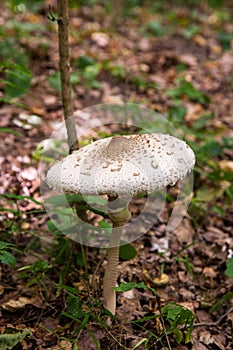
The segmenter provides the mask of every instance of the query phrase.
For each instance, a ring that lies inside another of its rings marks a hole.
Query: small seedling
[[[183,342],[186,344],[191,342],[192,333],[195,316],[192,311],[182,305],[176,303],[170,302],[163,306],[160,305],[160,300],[158,295],[155,289],[148,286],[142,282],[140,283],[121,283],[115,290],[118,292],[126,292],[134,288],[139,289],[150,290],[155,296],[158,303],[159,313],[142,318],[132,322],[134,324],[138,325],[148,321],[154,321],[159,318],[163,329],[163,334],[156,335],[150,333],[150,337],[147,338],[142,342],[145,343],[146,339],[149,344],[149,338],[155,338],[156,344],[158,341],[162,341],[162,338],[165,337],[170,347],[168,335],[172,335],[178,344]]]

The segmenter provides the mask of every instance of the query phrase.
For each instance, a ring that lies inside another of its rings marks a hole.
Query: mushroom
[[[120,242],[124,226],[126,222],[130,217],[128,206],[130,198],[140,193],[150,193],[161,189],[169,185],[173,185],[179,180],[185,178],[188,173],[190,173],[195,163],[195,157],[193,151],[184,141],[172,136],[165,134],[156,133],[150,134],[119,136],[110,137],[96,141],[76,151],[51,167],[47,174],[46,180],[48,185],[55,189],[61,190],[65,193],[80,193],[83,195],[108,195],[108,215],[112,222],[113,230],[109,242],[107,253],[108,264],[105,272],[103,284],[103,295],[105,299],[105,306],[114,316],[116,307],[116,297],[114,289],[117,279],[117,268]]]

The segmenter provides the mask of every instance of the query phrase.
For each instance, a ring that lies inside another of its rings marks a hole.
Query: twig
[[[59,64],[61,84],[62,96],[63,107],[68,139],[68,143],[71,154],[75,150],[79,149],[79,145],[75,126],[75,122],[73,116],[72,93],[70,78],[70,65],[69,44],[68,40],[69,36],[69,21],[68,0],[57,0],[57,6],[58,18],[56,19],[52,13],[50,8],[49,16],[51,20],[57,20],[58,27],[59,49]]]
[[[205,326],[218,326],[222,321],[225,317],[233,311],[233,307],[231,308],[217,320],[214,322],[207,323],[205,322],[196,323],[193,325],[194,327]]]
[[[53,21],[58,21],[58,18],[56,18],[52,11],[50,3],[49,5],[48,16],[47,17],[49,20],[55,22]]]

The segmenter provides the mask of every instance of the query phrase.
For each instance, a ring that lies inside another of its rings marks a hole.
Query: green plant
[[[227,268],[226,271],[226,275],[231,278],[233,277],[233,256],[231,259],[230,257],[226,264]]]
[[[48,270],[52,268],[52,265],[45,261],[38,260],[33,263],[29,265],[24,266],[18,269],[22,278],[23,278],[29,279],[29,283],[28,281],[27,286],[30,286],[36,284],[45,286],[44,285],[44,277]]]
[[[143,343],[149,343],[149,338],[155,338],[156,343],[159,342],[163,342],[164,336],[168,342],[169,348],[170,350],[170,345],[168,335],[172,335],[177,343],[179,344],[183,342],[186,344],[191,342],[192,333],[195,317],[192,311],[188,309],[182,305],[176,303],[170,302],[165,305],[161,307],[160,304],[160,300],[158,295],[154,288],[152,288],[144,284],[144,282],[136,283],[131,283],[121,283],[120,286],[114,289],[118,292],[125,292],[130,290],[134,288],[149,290],[154,294],[156,298],[158,303],[159,313],[142,318],[132,322],[134,324],[139,324],[143,323],[147,321],[152,321],[158,318],[160,319],[163,327],[163,333],[158,335],[149,333],[151,337],[143,339]]]
[[[65,317],[67,319],[71,321],[71,325],[73,322],[75,325],[73,332],[71,333],[72,343],[77,344],[79,337],[84,329],[90,334],[98,350],[102,350],[101,349],[99,341],[89,326],[89,322],[92,320],[101,326],[103,329],[108,327],[106,323],[102,322],[99,316],[101,308],[100,304],[95,298],[91,297],[87,300],[83,297],[81,292],[74,288],[64,285],[62,287],[66,294],[67,305],[66,310],[61,313],[61,317]]]
[[[231,43],[233,38],[233,34],[232,32],[228,32],[220,31],[218,34],[218,40],[221,46],[224,50],[231,50]]]
[[[0,101],[11,104],[13,99],[29,91],[32,74],[29,69],[30,51],[22,45],[22,38],[25,43],[30,43],[32,32],[34,36],[40,36],[44,29],[44,27],[34,23],[21,21],[12,16],[11,20],[5,22],[4,25],[0,25],[0,35],[1,39],[0,44],[0,56],[1,60],[0,69],[1,83],[3,83],[5,92],[5,97],[0,98]],[[36,11],[36,5],[41,4],[41,0],[34,1],[32,5],[30,1],[24,0],[20,1],[16,0],[7,1],[8,6],[12,12],[19,14],[25,12],[29,7],[31,11]]]
[[[225,1],[226,0],[207,0],[209,6],[213,8],[219,8],[223,6]]]
[[[193,84],[192,83],[187,81],[182,77],[180,77],[177,82],[178,86],[172,89],[167,90],[167,96],[171,98],[177,99],[181,99],[185,96],[187,96],[190,100],[198,102],[202,104],[208,104],[210,103],[210,99],[206,94],[199,90],[195,88]]]
[[[0,242],[0,259],[1,263],[9,265],[11,265],[15,266],[16,264],[16,259],[9,250],[11,250],[19,252],[19,251],[14,244],[9,243],[1,241]]]
[[[22,332],[18,332],[20,331],[14,330],[17,332],[11,333],[0,334],[0,346],[1,350],[9,350],[13,349],[17,345],[26,337],[31,335],[32,333],[30,329],[26,329]]]
[[[12,99],[20,96],[28,91],[30,87],[30,83],[32,78],[32,75],[28,69],[25,65],[15,64],[13,64],[4,62],[0,64],[0,73],[4,75],[4,79],[0,80],[5,86],[5,96],[4,98],[0,98],[0,101],[10,103]]]
[[[227,166],[223,167],[219,161],[224,151],[232,149],[233,143],[233,138],[221,136],[224,130],[214,128],[214,119],[215,117],[213,113],[206,113],[201,115],[198,120],[187,126],[185,120],[187,112],[186,108],[181,105],[180,106],[179,101],[170,108],[168,114],[168,121],[172,123],[173,126],[177,128],[184,137],[188,136],[194,140],[192,141],[188,141],[196,156],[196,165],[194,171],[197,178],[201,177],[202,181],[199,185],[191,202],[191,211],[194,210],[193,213],[205,213],[210,207],[222,215],[224,215],[226,209],[230,207],[233,199],[233,187],[232,183],[233,177],[232,173]],[[219,135],[217,141],[216,139],[216,135]]]
[[[101,84],[97,79],[102,67],[100,63],[94,63],[92,64],[87,66],[81,70],[78,69],[71,74],[71,84],[74,85],[79,84],[83,84],[88,88],[96,88],[96,89],[100,88]],[[50,76],[48,80],[49,80],[50,85],[57,91],[61,91],[60,76],[59,72],[55,72],[54,74]]]
[[[166,330],[167,334],[173,334],[174,338],[179,345],[183,340],[185,344],[189,343],[191,340],[192,333],[195,316],[192,311],[181,305],[174,303],[169,302],[169,303],[162,307],[161,309],[163,317],[166,322],[168,322],[169,326]]]
[[[30,10],[34,12],[38,10],[43,2],[43,0],[34,0],[33,3],[29,0],[7,0],[6,2],[9,7],[11,10],[12,11],[16,13],[22,13],[26,11],[27,11],[28,8],[30,8]]]
[[[233,299],[233,292],[229,292],[225,294],[210,308],[209,312],[212,313],[213,313],[219,310],[221,307],[232,299]]]
[[[184,264],[192,279],[194,279],[193,265],[190,261],[189,255],[184,253],[182,257],[176,256],[175,259],[180,262]]]
[[[161,36],[165,36],[163,35],[167,34],[168,29],[162,25],[160,21],[157,21],[153,20],[148,22],[144,25],[142,26],[141,30],[144,35]]]
[[[18,233],[20,229],[22,224],[26,219],[22,219],[22,213],[19,206],[29,202],[33,202],[34,203],[42,208],[42,203],[29,196],[20,195],[8,193],[3,193],[5,194],[0,194],[0,198],[2,202],[0,208],[0,210],[6,218],[6,220],[4,220],[4,232],[3,239],[7,239],[11,233]],[[8,219],[7,213],[11,213],[11,219]],[[37,212],[43,212],[43,210],[39,208]],[[29,212],[32,213],[33,211]]]
[[[201,31],[201,29],[199,25],[195,24],[192,25],[188,27],[183,30],[183,35],[188,39],[193,38],[195,35],[200,33]]]

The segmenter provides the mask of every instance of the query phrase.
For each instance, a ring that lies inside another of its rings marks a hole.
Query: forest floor
[[[67,349],[102,349],[169,349],[224,350],[233,348],[233,294],[233,279],[226,274],[227,262],[233,255],[233,191],[232,187],[233,157],[232,147],[233,133],[232,103],[233,99],[233,28],[230,5],[217,9],[209,8],[204,1],[197,5],[181,6],[156,2],[153,6],[129,7],[109,5],[84,5],[70,10],[70,43],[74,109],[79,117],[78,111],[103,103],[114,104],[128,102],[144,106],[163,115],[169,115],[170,121],[196,152],[197,159],[191,205],[183,220],[173,232],[166,232],[166,225],[174,205],[173,201],[167,201],[160,219],[143,235],[132,243],[138,253],[132,260],[120,260],[118,283],[144,283],[148,288],[140,287],[117,293],[117,316],[108,328],[102,306],[102,281],[106,263],[105,250],[89,247],[81,249],[80,245],[49,230],[47,225],[48,217],[44,209],[38,172],[39,160],[38,145],[49,137],[62,120],[62,105],[59,91],[57,22],[48,19],[49,3],[55,16],[55,1],[36,2],[32,7],[27,0],[13,11],[8,5],[13,2],[1,3],[0,23],[2,38],[0,55],[1,61],[27,65],[32,75],[30,86],[21,96],[13,98],[10,84],[3,82],[10,78],[6,71],[1,71],[0,97],[8,96],[12,103],[0,102],[0,128],[3,136],[0,141],[0,193],[1,197],[0,240],[14,245],[7,248],[16,258],[16,266],[3,263],[0,267],[0,349]],[[86,129],[92,127],[92,120],[82,114]],[[191,338],[188,332],[192,312],[195,316]],[[115,130],[111,127],[100,129],[99,136]],[[154,281],[163,272],[167,280],[163,283]],[[177,307],[170,316],[165,306]],[[4,334],[12,334],[11,340],[4,338]],[[135,205],[132,209],[136,215],[139,207]],[[21,77],[14,84],[23,85]],[[175,189],[170,188],[168,193],[173,196]]]

